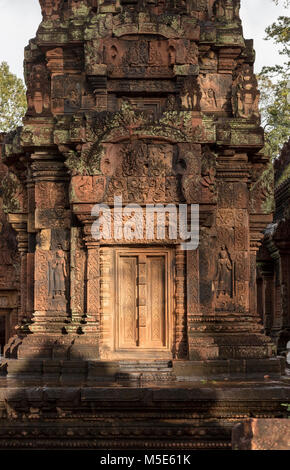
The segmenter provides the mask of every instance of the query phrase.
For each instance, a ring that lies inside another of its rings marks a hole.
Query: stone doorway
[[[166,341],[168,334],[167,321],[168,317],[167,312],[167,293],[166,270],[166,254],[158,253],[153,254],[125,252],[118,254],[117,261],[118,308],[117,315],[117,349],[158,349],[166,347]]]
[[[110,357],[117,359],[172,359],[173,327],[173,257],[172,250],[164,248],[124,248],[105,249],[109,257],[113,256],[114,274],[108,279],[102,278],[102,285],[106,284],[105,291],[110,292],[109,301],[111,308],[106,309],[109,315],[105,315],[108,327],[111,323],[114,333],[114,339],[110,347],[110,340],[109,335],[103,334],[103,351],[111,350]],[[111,322],[109,316],[112,311]]]

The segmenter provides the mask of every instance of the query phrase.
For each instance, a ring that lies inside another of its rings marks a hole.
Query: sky
[[[24,48],[28,43],[29,39],[34,37],[41,19],[41,13],[39,4],[39,0],[0,0],[0,16],[1,20],[0,37],[0,62],[5,61],[9,64],[11,71],[19,77],[23,79],[23,64]],[[257,74],[264,64],[268,66],[276,64],[283,63],[283,57],[279,56],[277,46],[271,41],[265,41],[265,28],[277,19],[278,16],[285,15],[289,16],[289,12],[281,6],[276,6],[272,0],[241,0],[241,17],[243,22],[244,36],[247,39],[254,39],[254,47],[256,51],[256,57],[255,70]]]

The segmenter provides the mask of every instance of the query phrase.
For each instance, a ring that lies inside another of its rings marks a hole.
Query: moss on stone
[[[3,202],[2,208],[5,213],[12,213],[19,212],[20,208],[20,204],[16,197],[18,190],[18,181],[16,176],[12,173],[8,173],[3,179],[0,186]]]
[[[102,143],[111,141],[122,136],[139,135],[141,136],[145,134],[149,136],[164,137],[169,139],[183,142],[188,140],[192,132],[191,116],[191,112],[187,111],[180,112],[176,111],[165,112],[158,121],[154,121],[148,116],[143,113],[136,112],[128,102],[124,102],[119,111],[115,113],[106,112],[100,113],[93,117],[89,115],[87,120],[88,124],[86,131],[87,141],[92,143],[90,146],[81,152],[70,149],[63,152],[66,157],[66,165],[73,174],[94,175],[101,173],[100,164],[104,149]]]
[[[269,162],[267,166],[264,171],[259,178],[251,188],[251,192],[257,191],[258,193],[263,195],[262,200],[261,208],[264,214],[271,214],[274,210],[275,206],[274,191],[274,170],[272,162]]]
[[[279,186],[287,180],[290,179],[290,163],[289,163],[284,170],[280,177],[277,181],[275,185],[275,187],[277,187]]]

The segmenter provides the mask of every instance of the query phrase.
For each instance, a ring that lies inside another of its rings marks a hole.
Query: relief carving
[[[61,7],[63,3],[63,0],[40,0],[40,4],[43,16],[46,18],[50,17],[51,19],[55,19],[59,17]]]
[[[90,352],[89,373],[103,360],[136,359],[136,352],[142,343],[146,345],[139,358],[206,360],[222,358],[229,368],[237,366],[228,360],[256,354],[266,358],[265,337],[256,335],[254,315],[248,315],[249,300],[255,296],[255,250],[259,244],[258,238],[270,219],[272,178],[266,157],[262,155],[263,133],[258,121],[259,93],[252,66],[253,56],[251,41],[243,41],[239,17],[240,0],[100,0],[40,0],[44,20],[25,52],[28,109],[23,130],[5,140],[5,157],[10,176],[2,186],[3,205],[18,232],[18,247],[21,254],[21,287],[19,291],[22,305],[34,314],[31,339],[27,336],[27,356],[32,343],[47,351],[47,343],[54,344],[54,359],[66,341],[74,347],[63,348],[63,356],[69,359],[72,349],[78,354]],[[174,239],[174,213],[179,202],[183,204],[176,214],[181,215],[186,204],[200,204],[200,249],[187,252],[180,247],[181,230]],[[164,218],[164,238],[155,217],[146,225],[146,204],[170,205]],[[93,206],[99,202],[111,206],[103,216],[104,238],[92,233]],[[120,336],[133,350],[116,352],[118,320],[114,315],[115,307],[120,309],[120,317],[125,326]],[[10,280],[12,257],[5,252],[7,246],[0,240],[0,259]],[[132,205],[115,215],[113,206],[115,196],[122,196],[123,203]],[[119,293],[117,286],[119,260],[121,269]],[[2,288],[6,280],[2,272],[0,282]],[[70,319],[67,310],[70,292]],[[145,311],[150,304],[151,318]]]
[[[243,65],[236,73],[234,77],[233,86],[233,90],[232,103],[234,115],[237,117],[248,118],[248,119],[253,118],[259,119],[259,103],[260,93],[258,90],[258,85],[257,80],[254,74],[253,74],[251,66],[247,64],[243,64]]]
[[[71,77],[71,76],[66,79],[64,86],[64,94],[65,98],[64,105],[64,111],[67,112],[71,112],[79,108],[81,104],[82,91],[81,78],[79,77]]]
[[[59,296],[64,297],[66,290],[66,282],[67,274],[66,261],[64,253],[59,245],[59,249],[55,253],[54,257],[49,264],[49,287],[48,291],[50,296],[54,299]]]
[[[128,48],[123,58],[123,65],[126,66],[132,67],[139,66],[143,66],[147,65],[148,61],[148,42],[146,41],[142,41],[142,40],[128,45]]]
[[[37,249],[38,249],[46,251],[49,251],[51,247],[51,229],[43,229],[39,231],[38,238]]]
[[[215,189],[216,164],[216,159],[215,155],[211,152],[209,148],[205,148],[202,154],[201,175],[202,176],[201,183],[203,187],[207,189],[210,193],[214,193]]]
[[[227,22],[231,22],[234,20],[239,20],[240,0],[216,0],[213,7],[213,11],[218,20]]]
[[[199,110],[200,108],[200,101],[202,96],[198,82],[197,78],[195,77],[191,77],[191,76],[184,79],[181,95],[181,100],[182,108],[188,110]]]
[[[50,109],[50,77],[46,67],[44,64],[36,64],[32,66],[32,68],[29,77],[27,94],[28,108],[28,113],[34,112],[39,115],[49,113]]]
[[[216,71],[217,69],[218,60],[216,54],[213,50],[209,49],[204,51],[200,54],[199,59],[200,68],[204,71]]]
[[[230,255],[225,244],[221,248],[217,265],[217,297],[226,296],[233,297],[233,264],[231,260]]]

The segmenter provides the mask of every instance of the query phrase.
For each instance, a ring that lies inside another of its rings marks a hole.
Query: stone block
[[[290,419],[251,419],[239,424],[234,427],[232,433],[232,450],[257,450],[261,451],[266,450],[290,450]]]

